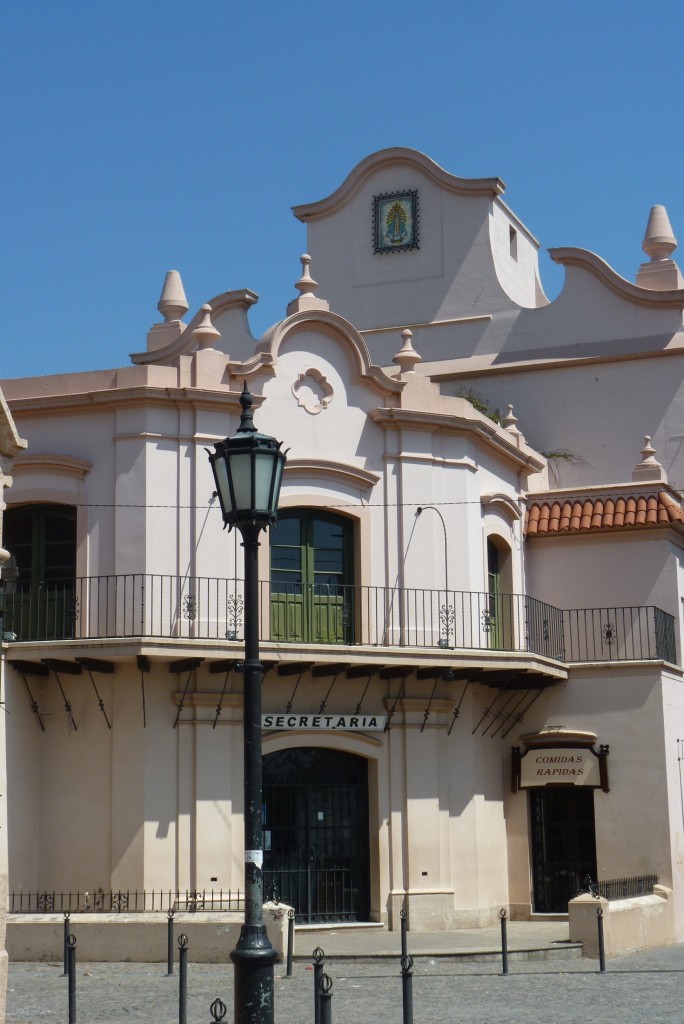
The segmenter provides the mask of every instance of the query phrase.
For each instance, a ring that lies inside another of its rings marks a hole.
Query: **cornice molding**
[[[337,481],[341,479],[347,483],[368,490],[372,489],[381,479],[380,475],[348,464],[330,460],[303,458],[287,458],[284,469],[284,478],[297,472],[331,477]]]
[[[451,433],[472,433],[483,443],[501,457],[530,472],[541,472],[547,463],[529,448],[521,449],[504,436],[504,432],[484,418],[480,420],[462,417],[452,414],[396,408],[379,408],[370,411],[369,416],[376,423],[385,429],[394,429],[402,427],[432,431],[439,430]]]
[[[522,520],[523,512],[519,505],[509,496],[503,493],[490,493],[488,494],[482,494],[480,498],[481,503],[485,508],[492,507],[499,512],[511,522]]]
[[[92,468],[92,462],[71,456],[59,454],[30,452],[18,455],[15,459],[13,465],[13,475],[18,478],[34,472],[49,472],[53,474],[64,476],[74,479],[83,479]]]

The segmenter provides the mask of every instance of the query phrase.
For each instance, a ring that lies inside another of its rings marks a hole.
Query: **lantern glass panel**
[[[232,512],[233,510],[227,471],[225,460],[220,457],[213,459],[212,465],[215,475],[217,486],[223,507],[226,512]]]
[[[273,478],[273,491],[271,501],[272,511],[277,512],[284,465],[285,459],[280,452],[276,457]]]
[[[235,453],[230,456],[230,465],[235,498],[235,511],[248,510],[253,509],[252,498],[251,465],[251,452]]]
[[[271,481],[273,473],[274,459],[274,453],[270,452],[262,452],[255,455],[255,485],[254,508],[260,511],[266,512],[270,511],[271,503]]]

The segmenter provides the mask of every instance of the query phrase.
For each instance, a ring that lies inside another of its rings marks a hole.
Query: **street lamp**
[[[253,399],[245,381],[240,400],[242,415],[237,433],[215,444],[215,452],[208,452],[225,525],[240,530],[244,551],[245,585],[245,656],[243,668],[244,829],[245,893],[245,916],[237,946],[230,954],[234,967],[234,1019],[237,1024],[273,1024],[274,964],[278,956],[269,941],[263,921],[263,871],[261,700],[262,665],[259,660],[259,624],[257,556],[260,532],[275,523],[285,457],[279,441],[256,431],[251,410]]]

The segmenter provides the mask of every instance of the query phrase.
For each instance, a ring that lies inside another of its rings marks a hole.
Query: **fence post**
[[[598,940],[600,973],[604,973],[606,969],[605,957],[604,934],[603,911],[602,907],[597,907],[597,914]]]
[[[403,1024],[413,1024],[412,972],[413,959],[409,954],[404,954],[401,958],[402,988],[403,1020]]]
[[[293,974],[293,958],[294,936],[295,912],[293,907],[288,910],[288,937],[287,958],[286,977],[291,978]]]
[[[332,1024],[332,1009],[331,1005],[332,995],[331,991],[333,983],[331,978],[325,973],[322,973],[319,985],[319,993],[318,997],[320,1005],[320,1024]]]
[[[173,941],[174,937],[174,910],[170,909],[167,913],[167,976],[173,976],[174,947]]]
[[[315,1024],[321,1024],[320,993],[320,984],[324,971],[324,952],[321,947],[316,947],[312,955],[314,963],[314,1020]]]
[[[403,907],[400,912],[401,952],[402,959],[408,955],[407,944],[407,911]]]
[[[76,937],[71,933],[68,938],[68,1020],[69,1024],[76,1024]]]
[[[502,908],[499,913],[501,924],[502,963],[502,975],[508,975],[508,957],[507,934],[507,912],[505,908]]]
[[[63,950],[64,972],[63,976],[67,977],[68,971],[68,950],[69,946],[68,942],[69,936],[69,927],[70,915],[69,911],[64,913],[63,934]]]
[[[179,953],[179,1024],[186,1024],[187,1020],[187,967],[188,945],[188,939],[185,934],[181,934],[178,939]]]

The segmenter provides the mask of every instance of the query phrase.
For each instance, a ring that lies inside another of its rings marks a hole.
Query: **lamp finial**
[[[252,405],[253,403],[253,397],[249,391],[246,379],[243,385],[243,390],[239,399],[242,410],[241,418],[238,433],[256,433],[256,428],[253,421]]]

